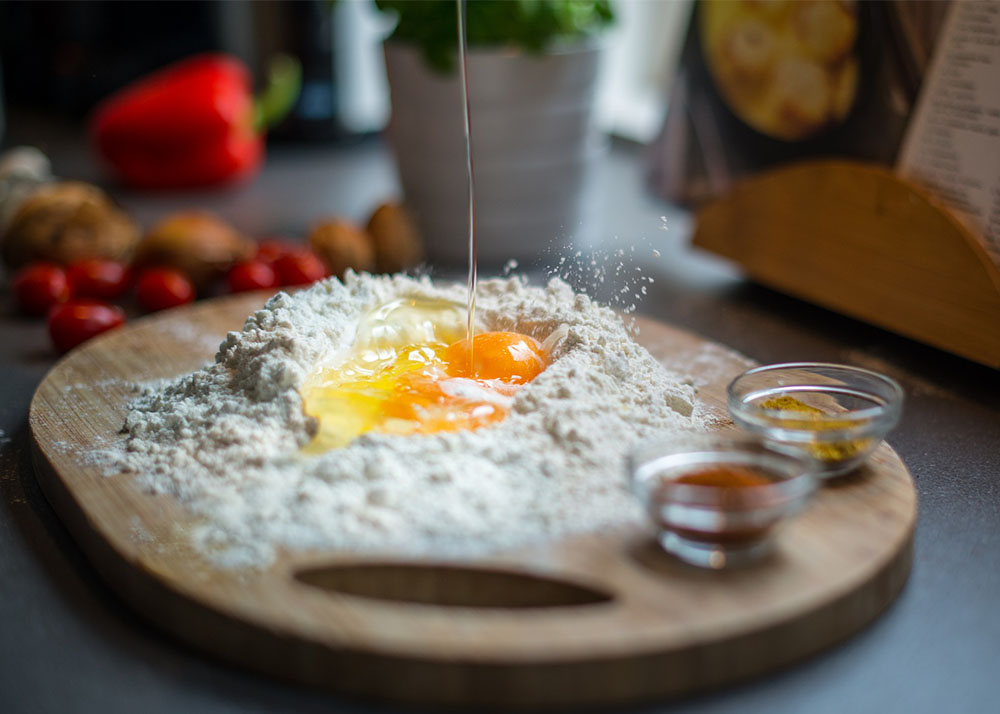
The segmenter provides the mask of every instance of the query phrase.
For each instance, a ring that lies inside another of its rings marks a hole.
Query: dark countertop
[[[914,569],[897,603],[870,627],[832,650],[752,682],[678,701],[633,708],[626,711],[741,712],[981,712],[993,709],[1000,690],[1000,613],[1000,373],[742,281],[730,267],[688,248],[689,222],[685,214],[648,196],[641,179],[642,154],[635,146],[615,145],[598,175],[607,238],[593,246],[601,256],[636,243],[633,267],[655,279],[638,311],[698,332],[762,362],[813,360],[853,363],[888,373],[901,381],[909,396],[902,424],[889,440],[913,472],[920,498]],[[41,494],[30,465],[26,413],[34,389],[55,360],[42,324],[13,315],[5,285],[0,300],[0,507],[0,712],[29,712],[311,712],[395,711],[280,683],[215,661],[166,637],[135,615],[99,578]],[[254,235],[303,230],[309,221],[330,212],[362,220],[375,204],[399,191],[389,156],[381,142],[370,139],[352,146],[280,147],[272,151],[266,171],[252,184],[224,191],[148,196],[122,191],[112,192],[144,224],[179,207],[211,207]],[[74,133],[40,122],[11,120],[4,144],[35,143],[51,154],[57,175],[88,179],[99,177]]]

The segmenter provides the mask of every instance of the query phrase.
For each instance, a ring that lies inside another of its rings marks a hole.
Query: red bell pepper
[[[104,100],[95,110],[91,124],[92,139],[99,154],[120,179],[131,185],[144,188],[175,188],[212,185],[247,177],[258,171],[264,152],[262,119],[273,121],[275,116],[290,108],[297,94],[298,67],[294,60],[283,58],[285,65],[272,72],[272,82],[283,83],[276,103],[274,91],[264,97],[270,101],[270,116],[264,116],[252,95],[250,74],[242,61],[226,55],[209,54],[192,57],[169,66],[125,87]]]

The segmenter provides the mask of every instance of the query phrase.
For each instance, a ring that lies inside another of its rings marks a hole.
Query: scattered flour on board
[[[693,381],[697,388],[712,382],[727,382],[755,364],[751,359],[732,349],[716,343],[708,342],[701,342],[695,351],[675,350],[660,360],[669,369],[690,369],[700,376]]]
[[[74,383],[64,385],[61,390],[64,393],[79,391],[91,391],[108,387],[117,386],[129,386],[124,380],[116,378],[109,378],[99,380]]]
[[[221,343],[215,362],[192,374],[146,387],[129,407],[122,445],[99,455],[109,475],[135,478],[148,493],[173,495],[197,517],[190,536],[203,555],[220,567],[263,567],[273,559],[277,549],[336,549],[409,555],[469,556],[638,521],[642,514],[627,490],[624,465],[627,452],[638,440],[662,433],[705,428],[691,380],[666,369],[630,337],[619,316],[554,278],[545,288],[529,286],[518,277],[482,281],[477,296],[477,330],[516,330],[543,340],[565,324],[566,336],[553,350],[551,366],[517,393],[509,416],[500,424],[475,431],[413,436],[366,434],[345,447],[312,457],[299,453],[315,431],[315,421],[304,414],[298,387],[318,365],[334,361],[352,342],[360,317],[371,308],[403,295],[465,302],[465,286],[433,284],[428,278],[347,274],[343,283],[333,278],[290,296],[280,292]]]
[[[203,351],[212,351],[218,348],[217,335],[202,330],[200,325],[193,323],[168,321],[160,325],[161,331],[177,341]]]

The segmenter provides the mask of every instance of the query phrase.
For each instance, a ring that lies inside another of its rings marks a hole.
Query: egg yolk
[[[464,339],[451,344],[443,353],[452,375],[483,380],[499,380],[512,385],[521,385],[531,381],[546,368],[546,360],[540,344],[532,337],[514,332],[491,332],[475,335],[470,346],[469,339]]]
[[[323,369],[308,379],[302,390],[305,412],[319,421],[318,433],[304,450],[308,453],[320,453],[344,446],[366,432],[408,435],[475,429],[502,421],[508,413],[515,391],[541,373],[547,366],[547,356],[537,339],[514,332],[491,332],[476,334],[470,344],[469,339],[454,339],[460,331],[456,317],[447,306],[407,303],[373,312],[379,322],[359,328],[359,339],[338,365]]]

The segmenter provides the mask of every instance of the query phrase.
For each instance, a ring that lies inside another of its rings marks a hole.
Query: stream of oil
[[[471,136],[471,118],[467,64],[466,0],[456,0],[460,79],[463,102],[463,110],[468,188],[468,244],[467,323],[467,337],[469,345],[470,374],[474,372],[474,333],[477,279],[477,247],[476,234],[474,169]]]

